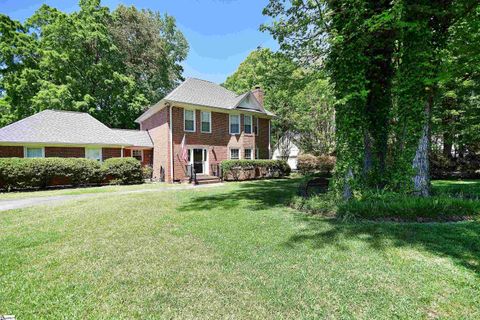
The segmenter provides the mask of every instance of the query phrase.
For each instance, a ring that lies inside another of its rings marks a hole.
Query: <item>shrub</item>
[[[141,163],[137,160],[133,158],[110,158],[105,161],[102,168],[107,181],[113,184],[134,184],[143,183],[143,175]]]
[[[246,180],[266,178],[275,178],[287,176],[291,173],[291,168],[285,160],[226,160],[221,162],[222,175],[224,180]]]
[[[5,159],[0,159],[0,189],[4,189],[8,190],[15,189],[31,189],[46,188],[47,186],[64,185],[70,185],[77,186],[98,183],[102,181],[101,167],[99,163],[93,160],[70,158],[47,158],[35,159],[13,158],[7,158]]]
[[[297,167],[299,171],[303,174],[311,174],[315,173],[330,174],[333,170],[335,165],[336,159],[335,157],[326,155],[319,156],[315,156],[310,154],[298,155]]]
[[[331,217],[335,216],[337,209],[338,203],[338,199],[334,193],[327,193],[323,194],[318,194],[310,197],[298,196],[294,197],[290,204],[291,207],[298,210],[306,212],[312,214],[320,214],[327,217]]]
[[[153,175],[153,168],[150,166],[144,166],[143,165],[142,170],[143,179],[146,179],[151,180]]]

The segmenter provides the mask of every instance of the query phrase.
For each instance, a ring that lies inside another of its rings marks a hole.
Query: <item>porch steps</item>
[[[221,179],[219,177],[207,175],[197,175],[197,183],[198,185],[216,183],[220,183],[221,181]]]

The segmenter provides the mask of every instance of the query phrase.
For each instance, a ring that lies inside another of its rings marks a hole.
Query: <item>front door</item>
[[[202,149],[193,149],[193,165],[196,173],[199,174],[203,174],[204,172],[204,150]]]

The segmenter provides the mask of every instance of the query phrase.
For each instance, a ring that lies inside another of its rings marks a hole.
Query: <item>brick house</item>
[[[77,157],[94,159],[100,161],[115,157],[135,157],[145,165],[152,166],[154,179],[170,182],[186,180],[193,169],[200,176],[208,177],[218,175],[220,161],[228,159],[270,159],[270,121],[274,114],[263,108],[263,91],[259,88],[239,95],[211,82],[190,77],[160,101],[151,107],[135,121],[140,124],[140,130],[126,130],[109,128],[88,114],[76,112],[46,110],[11,124],[0,129],[0,157]]]
[[[148,131],[154,144],[153,153],[153,173],[155,179],[163,179],[168,182],[185,180],[189,173],[189,166],[194,168],[198,175],[218,175],[218,164],[223,160],[230,159],[270,159],[270,120],[274,115],[263,107],[263,91],[259,88],[239,95],[211,82],[193,78],[189,78],[180,85],[163,99],[151,107],[135,121],[140,124],[140,129]]]

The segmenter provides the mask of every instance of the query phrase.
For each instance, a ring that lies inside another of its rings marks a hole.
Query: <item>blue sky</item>
[[[195,77],[200,78],[218,83],[222,83],[228,75],[232,74],[249,53],[259,46],[271,48],[275,50],[279,47],[269,34],[258,31],[260,25],[269,19],[262,15],[262,10],[269,0],[158,0],[154,1],[142,0],[102,0],[102,4],[108,6],[113,10],[119,4],[134,5],[138,8],[147,8],[174,16],[177,20],[177,24],[188,40],[190,47],[188,57],[183,64],[185,77]],[[14,19],[22,21],[30,16],[44,3],[57,8],[63,11],[70,12],[78,9],[77,0],[0,0],[0,12],[8,15]]]

